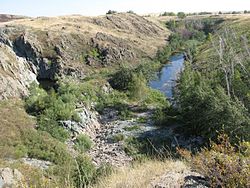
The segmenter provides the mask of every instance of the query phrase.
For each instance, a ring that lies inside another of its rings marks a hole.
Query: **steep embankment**
[[[168,35],[168,31],[161,26],[135,14],[129,14],[122,13],[96,17],[70,16],[47,18],[49,17],[42,17],[31,19],[23,19],[0,23],[0,54],[1,58],[0,62],[0,99],[12,97],[17,97],[28,94],[27,87],[30,83],[39,79],[48,79],[52,80],[57,76],[62,76],[66,75],[78,78],[82,78],[93,69],[98,67],[114,65],[120,62],[135,62],[142,58],[146,58],[154,56],[158,47],[163,46]]]

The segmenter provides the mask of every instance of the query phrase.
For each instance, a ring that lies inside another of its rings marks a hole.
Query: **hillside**
[[[0,23],[0,53],[1,57],[0,78],[0,88],[1,98],[15,97],[22,96],[27,94],[27,86],[33,81],[45,79],[53,80],[57,76],[62,76],[66,75],[78,78],[83,78],[89,73],[98,67],[111,66],[125,62],[137,63],[143,58],[152,58],[155,54],[158,48],[163,46],[168,35],[168,31],[159,24],[151,22],[135,14],[122,13],[115,14],[97,17],[85,17],[76,15],[59,17],[47,17],[29,18]]]
[[[6,14],[0,14],[0,23],[3,22],[8,22],[13,20],[22,19],[29,18],[25,16],[12,15]]]
[[[132,13],[114,13],[96,17],[85,17],[77,15],[54,17],[27,18],[0,23],[0,180],[0,187],[61,187],[65,188],[142,187],[162,188],[175,187],[249,187],[249,165],[250,89],[249,85],[250,57],[249,48],[250,32],[248,15],[196,16],[188,16],[182,19],[175,17],[142,17]]]

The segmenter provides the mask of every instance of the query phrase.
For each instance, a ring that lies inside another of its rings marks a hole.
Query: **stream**
[[[170,58],[170,62],[163,66],[161,70],[162,71],[160,71],[156,73],[156,77],[154,80],[150,81],[149,86],[154,89],[156,89],[164,93],[168,99],[172,100],[173,98],[173,90],[176,84],[176,82],[180,74],[184,67],[184,56],[182,55],[175,55]]]

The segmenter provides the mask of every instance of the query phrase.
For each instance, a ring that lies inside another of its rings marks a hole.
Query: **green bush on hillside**
[[[89,148],[90,150],[93,144],[91,140],[87,135],[81,134],[82,135],[78,135],[75,141],[75,148],[81,152],[85,152],[89,150]]]
[[[25,101],[25,106],[28,112],[34,114],[38,114],[47,107],[47,105],[48,95],[46,91],[41,88],[35,83],[36,82],[32,83],[29,90],[30,90],[30,94],[28,98]]]
[[[52,162],[56,164],[62,164],[66,162],[70,159],[70,156],[64,144],[61,143],[51,137],[47,133],[43,132],[36,132],[35,130],[31,130],[26,132],[25,133],[24,131],[22,136],[24,145],[26,146],[28,155],[31,158],[35,158],[43,160],[47,160]]]
[[[235,187],[248,187],[250,174],[249,167],[249,156],[250,142],[243,142],[239,145],[235,147],[231,144],[228,136],[224,134],[220,134],[218,137],[217,143],[213,142],[211,143],[209,148],[203,148],[201,151],[194,155],[189,151],[180,149],[178,151],[181,155],[183,157],[190,162],[192,168],[205,176],[208,180],[212,188],[213,187],[224,187],[228,188]]]
[[[76,158],[74,167],[72,177],[75,187],[84,187],[88,186],[91,183],[95,181],[96,177],[96,172],[97,172],[95,167],[90,158],[84,155],[81,155]]]
[[[57,122],[54,118],[50,118],[48,114],[47,116],[46,114],[44,115],[40,115],[38,118],[38,130],[42,131],[46,131],[47,132],[53,137],[59,140],[60,141],[64,142],[65,141],[69,138],[69,132],[64,129],[64,128],[59,125],[58,120]],[[48,113],[51,115],[52,114],[53,116],[53,111],[52,113]]]
[[[132,74],[132,69],[122,66],[120,70],[116,73],[113,76],[110,81],[111,86],[115,89],[123,91],[126,91],[128,88],[130,81],[131,83],[133,72]]]
[[[178,12],[177,15],[178,18],[183,19],[187,16],[186,15],[184,12]]]
[[[216,138],[216,131],[220,131],[223,127],[227,134],[233,137],[236,135],[243,139],[249,140],[249,134],[250,120],[247,111],[240,101],[232,101],[228,95],[226,95],[225,90],[221,86],[217,85],[216,87],[212,85],[211,80],[205,79],[198,71],[194,71],[189,67],[187,65],[185,70],[181,77],[180,84],[178,87],[179,91],[178,100],[178,104],[180,108],[180,112],[182,115],[184,125],[185,124],[184,128],[188,130],[191,134],[201,135],[208,139],[209,138]]]
[[[130,98],[139,101],[144,101],[147,97],[147,90],[148,92],[147,82],[143,74],[141,73],[137,74],[133,74],[132,77],[131,81],[128,86],[128,89]]]

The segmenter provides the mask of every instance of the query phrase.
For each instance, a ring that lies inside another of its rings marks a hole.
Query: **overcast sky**
[[[23,15],[32,16],[55,16],[59,15],[80,14],[90,16],[97,15],[101,15],[105,14],[109,10],[115,10],[121,12],[132,10],[139,14],[153,13],[157,13],[165,11],[171,11],[176,12],[180,11],[189,12],[212,11],[237,11],[250,10],[250,0],[0,0],[0,13]]]

